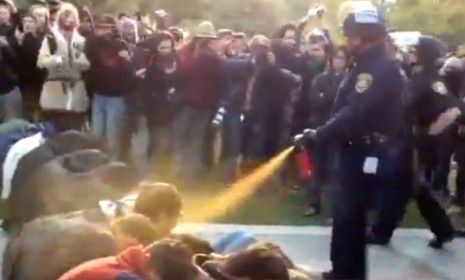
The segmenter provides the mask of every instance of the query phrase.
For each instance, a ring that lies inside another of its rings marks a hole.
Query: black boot
[[[451,242],[454,238],[454,234],[451,234],[451,235],[436,237],[429,241],[428,246],[434,249],[442,249],[444,244],[447,243]]]
[[[371,245],[387,246],[389,244],[390,240],[388,239],[381,238],[375,235],[374,233],[370,232],[366,234],[366,244]]]

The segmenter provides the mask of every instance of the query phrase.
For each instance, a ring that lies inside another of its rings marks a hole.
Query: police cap
[[[348,14],[343,23],[343,31],[345,36],[357,35],[358,36],[370,38],[376,38],[385,36],[387,34],[385,25],[384,21],[379,14],[377,9],[372,5],[361,5],[354,8],[354,11]]]

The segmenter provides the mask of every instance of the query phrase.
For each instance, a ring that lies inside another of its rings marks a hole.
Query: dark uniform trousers
[[[347,279],[366,279],[366,250],[365,246],[366,222],[366,213],[370,197],[370,185],[371,175],[367,175],[362,173],[366,151],[365,147],[354,145],[343,145],[339,150],[336,156],[336,183],[334,187],[333,216],[332,238],[330,256],[333,265],[333,269],[339,275]]]
[[[316,140],[321,143],[333,142],[337,149],[334,172],[337,179],[334,189],[333,216],[333,227],[331,249],[331,259],[333,266],[332,277],[339,279],[366,279],[366,252],[365,244],[367,223],[366,216],[373,189],[378,177],[390,171],[383,169],[389,166],[386,161],[390,145],[389,141],[395,141],[403,127],[401,97],[403,85],[403,80],[397,64],[385,56],[384,43],[375,46],[356,56],[354,66],[350,71],[340,87],[334,104],[333,117],[323,126],[316,129]],[[369,166],[376,170],[364,169],[365,162],[370,162]],[[376,162],[377,157],[379,168],[375,168]],[[373,141],[369,138],[377,139],[381,141]],[[366,157],[374,157],[368,161]],[[380,145],[387,142],[388,146]]]
[[[458,131],[458,136],[455,145],[455,159],[457,163],[456,191],[454,201],[455,204],[461,206],[465,206],[465,126],[460,124]]]
[[[374,222],[372,226],[372,232],[377,238],[383,241],[389,241],[392,236],[394,231],[402,221],[407,206],[413,194],[413,150],[411,145],[405,137],[401,137],[388,147],[385,155],[382,160],[382,171],[375,179],[375,185],[373,186]]]
[[[375,236],[379,239],[388,242],[392,236],[395,229],[398,227],[402,220],[409,202],[413,196],[421,216],[425,219],[434,235],[439,238],[448,237],[453,233],[453,227],[450,220],[438,201],[434,196],[431,190],[431,181],[427,178],[426,165],[419,161],[418,151],[414,151],[413,146],[406,143],[405,145],[401,144],[399,147],[403,146],[402,151],[397,158],[393,158],[387,164],[391,163],[402,168],[395,170],[389,175],[380,177],[377,183],[376,192],[377,201],[375,221],[372,226],[372,230]],[[418,162],[418,168],[414,169],[414,161]]]

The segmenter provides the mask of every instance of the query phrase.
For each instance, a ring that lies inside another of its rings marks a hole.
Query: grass
[[[298,226],[313,225],[330,226],[331,215],[329,209],[330,202],[326,200],[323,204],[323,210],[321,215],[309,218],[303,215],[306,205],[306,193],[301,189],[263,189],[247,199],[230,211],[210,222],[231,224],[260,225],[287,225]],[[181,189],[184,205],[185,212],[202,207],[209,201],[213,199],[223,191],[225,187],[211,187],[209,188]],[[415,204],[411,203],[408,207],[401,227],[414,228],[423,228],[427,226],[417,209]],[[465,214],[453,217],[453,223],[458,227],[465,227]],[[7,215],[7,206],[5,202],[0,200],[0,219]],[[188,219],[183,222],[191,222]]]
[[[306,204],[305,194],[303,190],[274,190],[268,192],[262,191],[254,195],[232,210],[213,221],[219,223],[247,224],[278,225],[330,225],[330,220],[331,216],[328,208],[329,202],[325,202],[322,215],[316,217],[308,218],[303,215]],[[201,190],[191,191],[183,190],[184,204],[185,212],[201,206],[221,192],[216,188],[215,190]],[[422,228],[427,226],[418,211],[415,204],[411,203],[408,207],[401,227],[414,228]],[[454,224],[465,225],[465,216],[454,219]]]

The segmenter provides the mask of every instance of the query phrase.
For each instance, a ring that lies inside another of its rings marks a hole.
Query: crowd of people
[[[307,273],[298,267],[275,245],[241,240],[239,249],[227,252],[193,236],[170,234],[181,214],[182,205],[176,188],[170,185],[142,183],[132,167],[135,160],[130,148],[143,119],[148,131],[148,145],[143,157],[155,168],[166,168],[170,178],[184,185],[202,181],[211,170],[218,171],[220,180],[226,184],[234,182],[238,175],[260,165],[290,145],[297,145],[311,160],[313,168],[303,172],[287,169],[280,184],[300,185],[307,190],[308,207],[304,215],[313,216],[321,212],[323,191],[326,187],[340,184],[332,179],[339,176],[351,184],[357,184],[356,172],[362,170],[353,161],[358,152],[351,154],[346,162],[338,156],[341,152],[334,143],[342,139],[343,147],[376,146],[393,148],[385,155],[363,157],[363,174],[378,174],[378,160],[382,166],[378,177],[368,179],[375,188],[363,189],[376,215],[364,243],[387,245],[401,220],[412,197],[435,235],[429,246],[437,249],[453,239],[456,232],[437,197],[451,197],[448,181],[452,155],[457,163],[456,193],[451,200],[449,213],[461,212],[465,204],[465,161],[462,124],[464,71],[463,50],[452,51],[442,41],[423,35],[415,46],[405,50],[395,45],[371,13],[350,17],[343,31],[362,38],[357,50],[353,49],[354,41],[349,41],[349,47],[335,45],[328,29],[321,27],[304,34],[310,18],[323,18],[326,10],[321,6],[312,7],[298,24],[285,24],[271,36],[228,29],[216,29],[212,22],[204,21],[190,30],[184,30],[172,24],[170,15],[162,10],[154,11],[152,25],[138,13],[91,13],[90,9],[59,1],[37,1],[26,9],[18,10],[12,0],[0,0],[0,9],[0,137],[2,172],[2,198],[8,200],[11,212],[4,226],[14,231],[7,247],[3,267],[3,279],[148,279],[153,280],[212,279],[309,279]],[[346,200],[359,194],[339,192],[335,189],[333,245],[364,257],[355,246],[364,233],[348,230],[346,221],[360,222],[348,204],[336,203],[343,193]],[[139,184],[135,207],[103,199],[115,199]],[[354,264],[355,268],[339,267],[345,277],[363,277],[365,266]],[[335,250],[332,255],[333,264],[348,265],[344,250]],[[337,238],[344,232],[358,240],[354,244]],[[344,173],[343,164],[360,170]],[[46,261],[42,253],[58,249]]]

